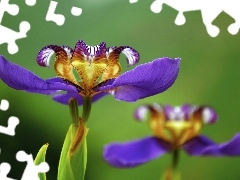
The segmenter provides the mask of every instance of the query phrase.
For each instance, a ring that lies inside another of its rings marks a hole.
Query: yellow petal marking
[[[77,83],[74,76],[72,72],[72,64],[71,66],[70,61],[67,54],[64,50],[64,49],[60,47],[56,50],[55,51],[56,55],[54,65],[54,69],[58,76],[64,79],[66,79],[70,81],[75,84],[77,84]]]
[[[104,81],[110,79],[115,78],[119,76],[121,72],[121,66],[119,62],[119,55],[120,55],[118,51],[117,53],[117,48],[115,49],[111,52],[110,53],[109,57],[108,58],[108,64],[107,68],[102,77],[102,81]]]
[[[85,57],[82,55],[75,53],[75,56],[71,59],[71,63],[81,78],[82,79],[81,84],[82,84],[85,91],[84,94],[87,96],[89,96],[93,94],[94,93],[93,90],[91,90],[97,83],[98,78],[101,76],[106,69],[107,65],[107,58],[104,56],[105,54],[99,57],[94,57],[89,61],[87,61]]]
[[[173,148],[177,148],[179,147],[186,142],[195,137],[199,134],[201,130],[203,125],[203,121],[201,117],[201,110],[194,112],[192,116],[187,120],[166,120],[165,117],[164,113],[162,111],[158,111],[151,107],[149,109],[151,114],[150,115],[149,125],[152,130],[154,135],[159,138],[164,140],[172,144]]]

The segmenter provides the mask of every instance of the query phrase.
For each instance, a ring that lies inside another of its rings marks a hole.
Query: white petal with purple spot
[[[217,118],[216,114],[214,110],[210,108],[204,108],[202,113],[202,117],[205,124],[211,124],[216,122]]]
[[[131,65],[133,65],[139,62],[139,56],[138,52],[133,49],[134,48],[128,47],[126,48],[121,52],[126,55],[128,64]]]
[[[45,66],[50,67],[49,63],[50,63],[51,56],[55,53],[54,50],[49,48],[50,47],[46,47],[41,50],[40,51],[38,54],[37,59],[37,63],[41,66]]]

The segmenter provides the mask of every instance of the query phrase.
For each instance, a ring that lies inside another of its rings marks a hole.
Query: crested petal
[[[193,111],[194,110],[196,109],[195,106],[190,106],[189,104],[185,104],[181,106],[172,107],[174,106],[169,105],[165,105],[164,108],[165,116],[167,120],[181,120],[185,119],[185,120],[189,119],[189,117]]]
[[[71,92],[77,92],[75,87],[70,85],[67,85],[64,81],[59,78],[50,79],[48,80],[44,80],[37,76],[35,74],[28,70],[22,67],[8,61],[2,56],[0,56],[0,79],[5,83],[12,88],[19,90],[24,90],[30,92],[38,93],[43,94],[51,94],[56,92],[60,90],[63,90]]]
[[[153,104],[146,105],[142,105],[137,108],[134,113],[134,116],[136,120],[141,122],[147,120],[147,117],[149,117],[149,112],[152,119],[153,118],[158,118],[160,120],[163,108],[164,107],[162,107],[158,104],[157,103],[153,103]]]
[[[58,94],[54,96],[53,95],[53,100],[62,104],[68,105],[68,102],[70,98],[76,98],[74,99],[78,100],[78,104],[80,107],[83,103],[83,97],[77,93],[67,93],[65,94]],[[100,93],[99,93],[93,96],[92,98],[92,102],[96,102],[97,101],[103,97],[109,94],[110,93],[106,93],[102,92]]]
[[[115,143],[109,144],[104,147],[104,155],[103,153],[104,158],[109,164],[113,166],[126,168],[131,167],[137,166],[152,160],[159,157],[164,154],[170,151],[170,145],[165,142],[161,140],[154,137],[149,137],[141,139],[140,139],[123,143]]]
[[[205,107],[203,108],[202,117],[205,124],[212,124],[216,122],[217,120],[217,114],[213,108],[209,107]]]
[[[88,46],[83,40],[79,40],[76,44],[73,55],[73,59],[83,60],[86,56],[87,60],[89,60],[88,58],[92,57],[95,56],[93,57],[99,56],[105,53],[106,53],[106,44],[105,42],[101,42],[99,45],[95,46]]]
[[[183,147],[188,154],[195,156],[239,156],[240,154],[240,133],[238,133],[229,141],[224,143],[218,144],[214,142],[205,136],[199,136],[191,140],[185,144],[184,143]]]
[[[180,62],[180,58],[173,59],[165,57],[166,58],[160,58],[148,63],[143,64],[138,66],[132,70],[129,71],[120,75],[111,85],[99,87],[99,91],[106,91],[111,90],[116,99],[121,100],[133,102],[143,98],[157,94],[162,92],[168,89],[175,81],[178,75]]]
[[[49,67],[50,59],[52,55],[58,53],[60,51],[66,52],[64,53],[66,54],[62,53],[62,54],[66,55],[66,58],[71,58],[73,51],[73,49],[67,46],[48,45],[48,46],[43,47],[39,52],[36,59],[37,62],[40,66]]]
[[[139,62],[139,54],[136,50],[129,46],[111,46],[113,47],[109,47],[107,51],[108,57],[109,55],[109,60],[112,61],[116,59],[118,60],[121,52],[122,53],[126,56],[126,58],[128,65],[133,65]]]

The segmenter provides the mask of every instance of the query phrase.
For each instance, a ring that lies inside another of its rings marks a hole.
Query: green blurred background
[[[167,155],[141,166],[130,169],[118,169],[111,167],[102,160],[102,151],[104,144],[116,141],[125,141],[151,135],[146,123],[137,123],[133,118],[133,111],[139,104],[157,102],[164,104],[180,105],[184,103],[203,105],[209,105],[215,108],[219,116],[219,121],[214,125],[204,127],[202,133],[210,137],[217,142],[223,142],[229,140],[240,128],[239,115],[240,97],[239,74],[240,64],[240,33],[234,36],[227,32],[227,27],[235,21],[225,13],[221,13],[213,23],[220,28],[220,33],[215,39],[209,36],[202,21],[201,12],[197,11],[184,13],[187,22],[181,27],[174,24],[177,11],[164,4],[161,14],[155,14],[149,9],[153,0],[141,0],[137,3],[131,5],[128,0],[71,0],[63,2],[59,1],[56,12],[64,15],[66,18],[64,26],[57,26],[56,23],[44,21],[50,1],[38,0],[35,6],[29,7],[22,1],[10,0],[10,3],[17,3],[20,8],[19,14],[15,17],[5,13],[1,24],[17,31],[21,21],[26,20],[31,23],[31,28],[26,39],[16,40],[20,51],[12,56],[8,53],[6,44],[0,46],[0,53],[10,60],[32,71],[44,79],[55,76],[54,68],[43,68],[38,66],[35,61],[37,53],[43,46],[51,44],[66,45],[73,47],[80,38],[90,45],[96,45],[103,41],[109,46],[118,45],[128,45],[136,49],[140,54],[140,63],[148,62],[156,58],[165,56],[182,58],[179,76],[174,85],[164,93],[131,103],[117,101],[110,95],[102,99],[93,105],[92,112],[88,125],[90,129],[88,136],[88,160],[85,180],[120,180],[125,179],[134,180],[159,179],[162,174],[171,161],[171,156]],[[8,111],[0,112],[0,124],[6,126],[8,117],[13,116],[19,117],[20,123],[16,129],[16,135],[12,137],[0,134],[0,162],[9,162],[12,167],[9,177],[19,180],[26,164],[15,160],[15,155],[20,149],[35,156],[42,145],[48,142],[50,145],[47,152],[47,161],[50,165],[50,170],[47,174],[48,180],[56,180],[58,161],[63,141],[70,123],[70,119],[68,107],[54,102],[49,96],[28,93],[11,89],[0,81],[0,99],[6,99],[11,103]],[[182,152],[179,167],[182,173],[183,180],[201,180],[205,179],[218,180],[240,180],[240,157],[234,157],[191,157]],[[72,6],[82,7],[83,11],[82,16],[76,17],[71,15],[70,10]],[[120,56],[124,72],[132,68],[127,66],[124,56]]]

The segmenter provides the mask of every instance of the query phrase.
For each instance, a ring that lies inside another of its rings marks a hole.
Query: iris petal
[[[139,62],[139,54],[136,50],[129,46],[112,46],[107,49],[107,53],[110,61],[117,60],[119,59],[120,53],[123,53],[126,57],[126,58],[128,65],[133,65]]]
[[[73,49],[71,47],[65,46],[49,45],[44,47],[39,51],[39,52],[36,59],[37,62],[40,66],[49,67],[50,59],[52,55],[57,53],[61,51],[65,52],[67,56],[66,59],[71,58],[73,51]]]
[[[49,80],[44,80],[40,78],[30,71],[22,67],[8,61],[2,56],[0,56],[0,79],[12,88],[19,90],[23,90],[42,94],[51,94],[56,92],[60,90],[63,90],[71,92],[77,92],[75,87],[70,85],[68,85],[58,78]]]
[[[166,58],[160,58],[148,63],[140,65],[133,69],[120,75],[111,85],[100,87],[99,88],[100,91],[114,90],[114,95],[116,99],[121,100],[133,102],[140,99],[160,93],[168,89],[175,81],[178,75],[179,69],[180,59],[178,58],[173,59],[165,57]]]
[[[170,145],[165,142],[161,140],[154,137],[146,137],[148,138],[140,139],[123,143],[115,143],[109,144],[104,147],[104,158],[110,165],[118,167],[123,167],[125,168],[137,166],[157,158],[166,153],[170,150]]]
[[[238,133],[229,141],[224,143],[218,144],[211,140],[205,136],[199,136],[193,139],[186,143],[183,147],[188,154],[195,156],[239,156],[240,154],[240,133]]]

